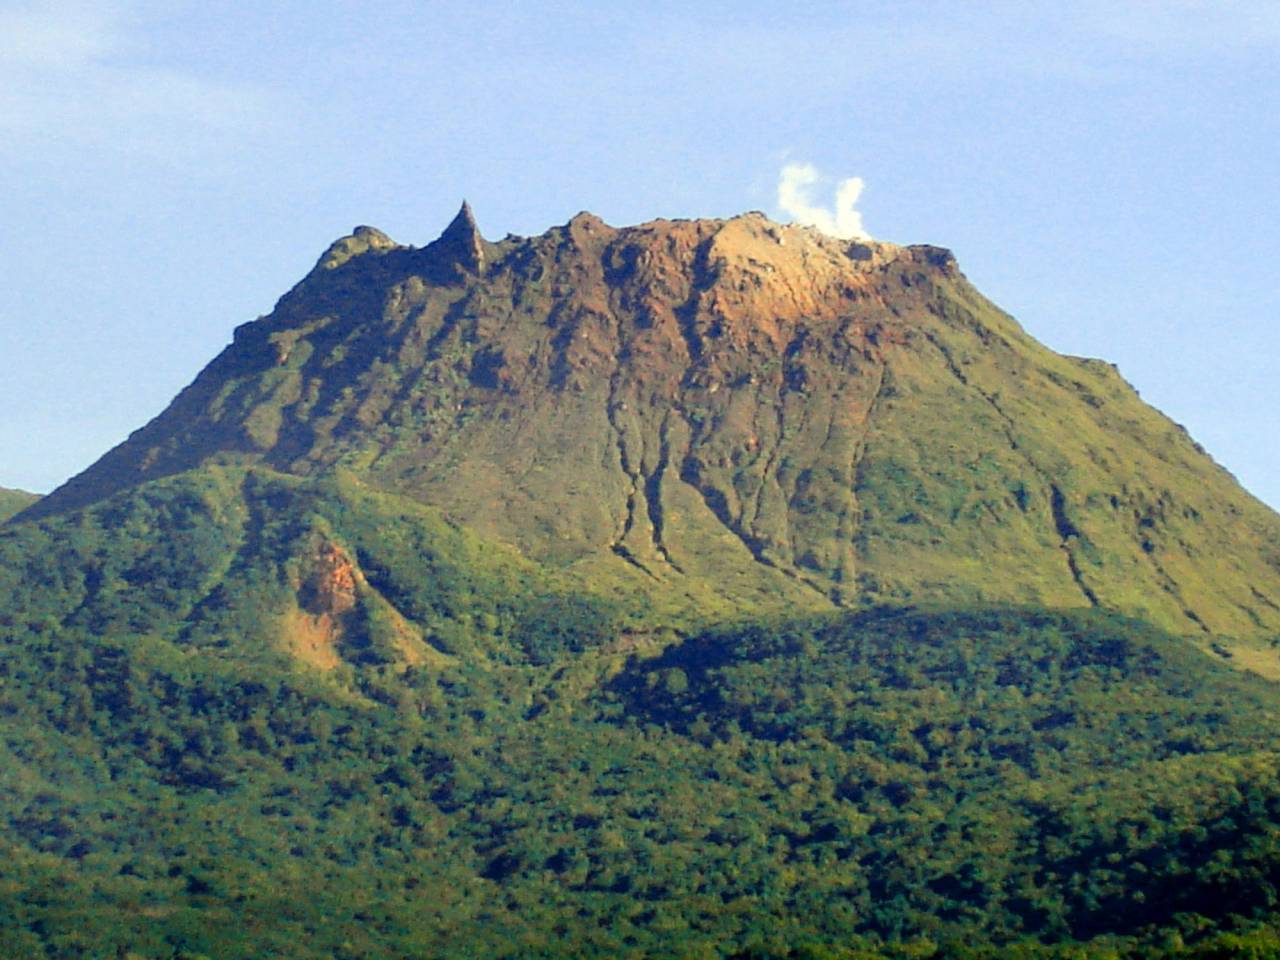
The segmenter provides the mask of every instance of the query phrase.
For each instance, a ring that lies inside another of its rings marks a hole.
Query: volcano
[[[485,241],[466,205],[441,237],[424,248],[403,247],[369,226],[337,241],[272,313],[237,329],[234,340],[158,418],[23,515],[30,520],[80,508],[151,480],[216,464],[238,464],[307,478],[343,470],[375,489],[437,507],[452,521],[545,564],[686,598],[691,603],[860,607],[879,604],[980,602],[1115,609],[1188,635],[1259,639],[1280,634],[1280,518],[1244,491],[1177,425],[1147,405],[1109,363],[1053,354],[972,288],[946,249],[836,239],[752,213],[728,220],[659,221],[618,230],[586,212],[538,237]]]
[[[1104,362],[1056,355],[974,290],[946,249],[836,239],[757,215],[612,227],[585,212],[537,237],[485,241],[466,205],[436,241],[418,249],[366,226],[335,242],[271,313],[236,329],[232,341],[158,417],[46,498],[0,494],[0,572],[0,956],[44,958],[678,957],[853,960],[1272,956],[1280,939],[1280,521]]]

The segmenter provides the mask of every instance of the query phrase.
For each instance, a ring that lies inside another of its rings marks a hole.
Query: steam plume
[[[813,226],[830,235],[846,239],[871,239],[863,227],[861,213],[854,208],[865,184],[859,176],[842,180],[836,185],[834,210],[815,205],[811,198],[811,188],[823,179],[811,163],[791,163],[782,167],[777,188],[777,203],[780,209],[803,225]]]

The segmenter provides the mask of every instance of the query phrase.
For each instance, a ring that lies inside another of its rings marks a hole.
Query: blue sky
[[[406,243],[429,243],[467,197],[487,235],[540,232],[586,208],[619,225],[664,216],[724,216],[755,208],[782,217],[775,190],[784,164],[811,163],[831,180],[863,178],[858,210],[873,237],[952,247],[969,278],[1053,349],[1113,360],[1144,397],[1180,422],[1258,496],[1280,507],[1278,333],[1280,5],[1268,0],[968,3],[914,2],[721,3],[495,2],[270,3],[21,2],[0,2],[0,405],[0,485],[48,491],[156,414],[229,339],[233,326],[267,312],[334,238],[368,222]]]

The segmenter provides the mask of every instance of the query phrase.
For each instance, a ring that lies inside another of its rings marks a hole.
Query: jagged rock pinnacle
[[[432,247],[444,253],[455,263],[471,273],[481,273],[484,265],[484,255],[483,240],[469,204],[464,200],[458,213]]]

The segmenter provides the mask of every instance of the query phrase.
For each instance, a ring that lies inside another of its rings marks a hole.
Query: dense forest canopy
[[[349,483],[316,483],[231,470],[155,484],[84,513],[0,532],[0,720],[5,847],[0,876],[9,912],[0,943],[3,956],[101,956],[104,946],[145,957],[582,956],[950,956],[981,945],[1052,955],[1070,943],[1096,955],[1221,954],[1235,941],[1268,945],[1280,871],[1279,718],[1272,685],[1149,625],[1109,614],[1009,608],[892,608],[791,618],[760,613],[735,624],[647,633],[635,599],[564,592],[554,573],[478,541],[424,508],[414,512]],[[336,644],[338,666],[320,671],[281,643],[280,623],[306,594],[319,543],[339,544],[364,570]],[[407,610],[424,629],[407,648],[389,610]],[[153,530],[171,531],[157,551]]]

